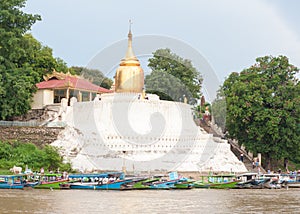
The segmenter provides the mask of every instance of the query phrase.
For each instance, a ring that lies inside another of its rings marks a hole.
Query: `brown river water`
[[[38,190],[34,189],[20,190],[0,190],[0,213],[70,213],[74,214],[79,213],[159,213],[236,213],[300,213],[300,189],[293,189],[264,189],[242,190],[237,189],[225,190],[200,189],[184,190],[147,190],[125,191],[114,191],[102,190],[98,191],[88,190]]]

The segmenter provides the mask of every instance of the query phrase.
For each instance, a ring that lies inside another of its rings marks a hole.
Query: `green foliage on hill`
[[[151,74],[147,75],[145,79],[146,93],[154,93],[162,97],[160,98],[166,100],[183,101],[185,96],[190,104],[195,104],[197,99],[199,99],[201,94],[202,78],[201,74],[193,66],[190,60],[181,58],[169,49],[158,49],[153,53],[153,57],[149,59],[148,65],[152,70]]]
[[[247,149],[255,153],[261,152],[263,156],[263,160],[266,160],[265,167],[272,168],[271,162],[275,162],[284,158],[298,162],[300,153],[300,82],[295,76],[299,69],[289,63],[288,58],[284,56],[274,57],[266,56],[257,59],[255,64],[239,73],[232,73],[226,80],[223,85],[223,90],[226,97],[227,114],[226,123],[226,127],[230,137],[238,140],[240,144],[244,144]]]
[[[61,171],[71,171],[71,167],[70,164],[65,164],[62,162],[62,158],[59,154],[56,148],[48,145],[42,149],[38,149],[35,145],[30,143],[26,143],[14,142],[15,143],[1,142],[0,140],[0,169],[9,169],[14,166],[21,166],[25,170],[26,165],[33,171],[39,171],[42,167],[46,170],[51,170],[56,171],[59,167]]]

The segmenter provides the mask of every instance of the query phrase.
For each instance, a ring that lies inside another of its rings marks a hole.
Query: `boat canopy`
[[[97,174],[99,173],[93,174],[95,173],[87,174],[71,174],[70,173],[69,178],[75,179],[73,178],[102,178],[117,177],[121,179],[124,179],[124,173],[122,172],[108,172],[110,173],[105,173]]]

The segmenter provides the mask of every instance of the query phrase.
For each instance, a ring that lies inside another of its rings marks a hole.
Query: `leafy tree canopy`
[[[226,101],[224,93],[222,89],[219,89],[216,99],[212,102],[212,115],[214,119],[215,124],[216,124],[221,128],[223,132],[225,131],[226,119]]]
[[[274,57],[268,56],[255,59],[257,63],[239,73],[232,73],[224,83],[223,88],[226,97],[227,111],[226,127],[230,137],[238,139],[239,143],[245,145],[247,149],[255,153],[260,152],[267,161],[267,167],[270,168],[271,160],[279,160],[283,158],[292,159],[300,155],[300,87],[299,80],[295,78],[295,74],[300,70],[289,63],[288,58],[284,56]]]
[[[152,69],[152,73],[146,76],[145,81],[146,91],[149,93],[154,93],[158,95],[163,95],[160,99],[179,101],[183,101],[184,97],[188,98],[189,103],[193,104],[196,103],[196,99],[199,99],[201,94],[200,89],[201,91],[202,79],[201,74],[194,68],[190,60],[184,59],[173,53],[172,53],[170,49],[158,49],[153,53],[153,57],[149,59],[149,63],[148,66]]]
[[[53,58],[52,53],[52,49],[43,46],[29,34],[25,34],[35,22],[41,20],[39,15],[28,14],[22,11],[25,4],[26,0],[2,0],[0,3],[0,82],[0,119],[8,119],[12,117],[24,114],[30,109],[30,105],[32,101],[32,95],[36,90],[35,84],[41,80],[43,75],[48,72],[52,72],[53,69],[60,70],[67,70],[66,65],[61,61],[63,60]]]
[[[114,82],[110,79],[104,76],[104,74],[100,71],[96,69],[90,69],[82,67],[78,67],[74,66],[70,68],[76,75],[80,75],[89,80],[93,83],[107,89],[110,89],[113,83]]]

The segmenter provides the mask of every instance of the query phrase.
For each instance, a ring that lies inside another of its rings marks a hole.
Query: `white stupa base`
[[[147,100],[139,99],[139,94],[110,94],[101,97],[100,101],[76,103],[68,109],[68,113],[66,116],[66,121],[68,125],[58,138],[52,145],[59,147],[66,161],[70,161],[74,168],[83,171],[89,171],[98,170],[107,171],[114,170],[119,171],[125,168],[131,172],[165,172],[170,171],[193,172],[206,172],[210,171],[221,172],[246,172],[247,170],[242,162],[240,162],[230,149],[230,145],[226,141],[208,134],[195,124],[192,117],[192,113],[189,105],[181,103],[159,100],[157,96],[153,95]]]

